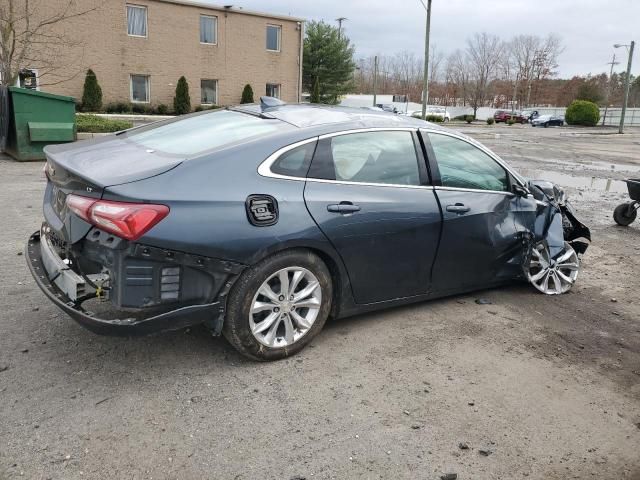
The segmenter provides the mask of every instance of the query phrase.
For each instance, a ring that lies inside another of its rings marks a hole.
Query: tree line
[[[436,46],[431,47],[429,62],[429,104],[448,106],[470,106],[476,111],[481,107],[508,108],[520,109],[533,106],[566,106],[576,99],[589,100],[601,105],[621,106],[623,99],[625,73],[615,73],[610,77],[606,74],[575,76],[570,79],[558,79],[558,58],[564,49],[561,39],[556,35],[517,35],[506,41],[490,33],[475,33],[466,39],[464,48],[458,49],[447,56]],[[424,58],[409,51],[403,51],[393,55],[377,55],[377,76],[374,56],[354,58],[354,48],[348,38],[335,27],[322,22],[309,22],[304,49],[303,86],[311,95],[311,102],[337,103],[341,95],[348,93],[372,94],[375,86],[376,93],[406,95],[414,102],[422,102]],[[640,106],[640,78],[632,78],[629,106]]]

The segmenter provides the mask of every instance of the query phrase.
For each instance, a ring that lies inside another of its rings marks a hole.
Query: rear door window
[[[322,146],[319,146],[309,177],[348,182],[361,183],[373,183],[395,185],[420,185],[420,179],[417,156],[412,134],[408,131],[376,131],[370,132],[339,135],[322,141]]]

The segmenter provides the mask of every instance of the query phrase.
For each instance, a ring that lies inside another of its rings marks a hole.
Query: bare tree
[[[474,116],[476,115],[477,109],[485,104],[489,96],[493,80],[496,78],[501,58],[503,54],[503,45],[499,37],[486,33],[475,34],[467,40],[466,55],[466,59],[468,64],[470,85],[469,96],[470,103],[474,110]]]
[[[429,70],[429,82],[433,84],[440,79],[440,67],[444,58],[443,52],[439,51],[434,43],[430,49]]]
[[[519,35],[513,38],[509,44],[509,62],[515,75],[514,100],[515,102],[519,87],[521,87],[521,98],[526,95],[525,105],[529,104],[533,82],[552,77],[556,72],[558,55],[562,52],[561,42],[558,36],[551,34],[544,38],[533,35]]]
[[[469,65],[465,56],[461,50],[456,50],[447,60],[447,70],[446,81],[450,87],[446,89],[451,93],[453,106],[461,102],[464,107],[468,100],[469,83],[470,77]]]
[[[0,0],[0,78],[4,84],[13,84],[18,77],[21,69],[27,67],[38,68],[40,77],[53,74],[62,67],[69,49],[77,44],[65,32],[63,24],[74,18],[85,15],[96,8],[79,7],[77,0],[66,0],[58,2],[58,7],[52,6],[51,0]]]

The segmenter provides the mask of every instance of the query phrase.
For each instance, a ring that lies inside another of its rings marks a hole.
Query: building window
[[[212,16],[200,15],[200,43],[207,44],[217,44],[217,17]]]
[[[137,75],[133,74],[130,75],[131,99],[132,102],[149,103],[150,99],[149,86],[149,76],[145,75]]]
[[[266,85],[266,96],[268,96],[276,98],[280,98],[280,85],[278,84],[273,84],[269,83],[267,84]]]
[[[209,80],[201,79],[201,104],[208,105],[213,105],[217,104],[217,80]]]
[[[37,69],[21,69],[16,82],[16,86],[23,88],[35,90],[40,90],[39,83],[39,77]]]
[[[127,5],[127,27],[128,35],[134,36],[147,37],[147,7],[141,6]]]
[[[267,25],[266,36],[266,49],[270,51],[274,51],[279,52],[281,45],[281,26],[271,25]]]

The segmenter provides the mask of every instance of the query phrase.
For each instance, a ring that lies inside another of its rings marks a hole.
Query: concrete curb
[[[118,120],[123,120],[130,121],[136,123],[148,123],[175,118],[171,115],[150,115],[128,114],[107,114],[97,113],[93,115],[107,119]]]
[[[110,135],[110,133],[96,133],[80,132],[82,133],[77,133],[77,141],[86,140],[88,139]]]

